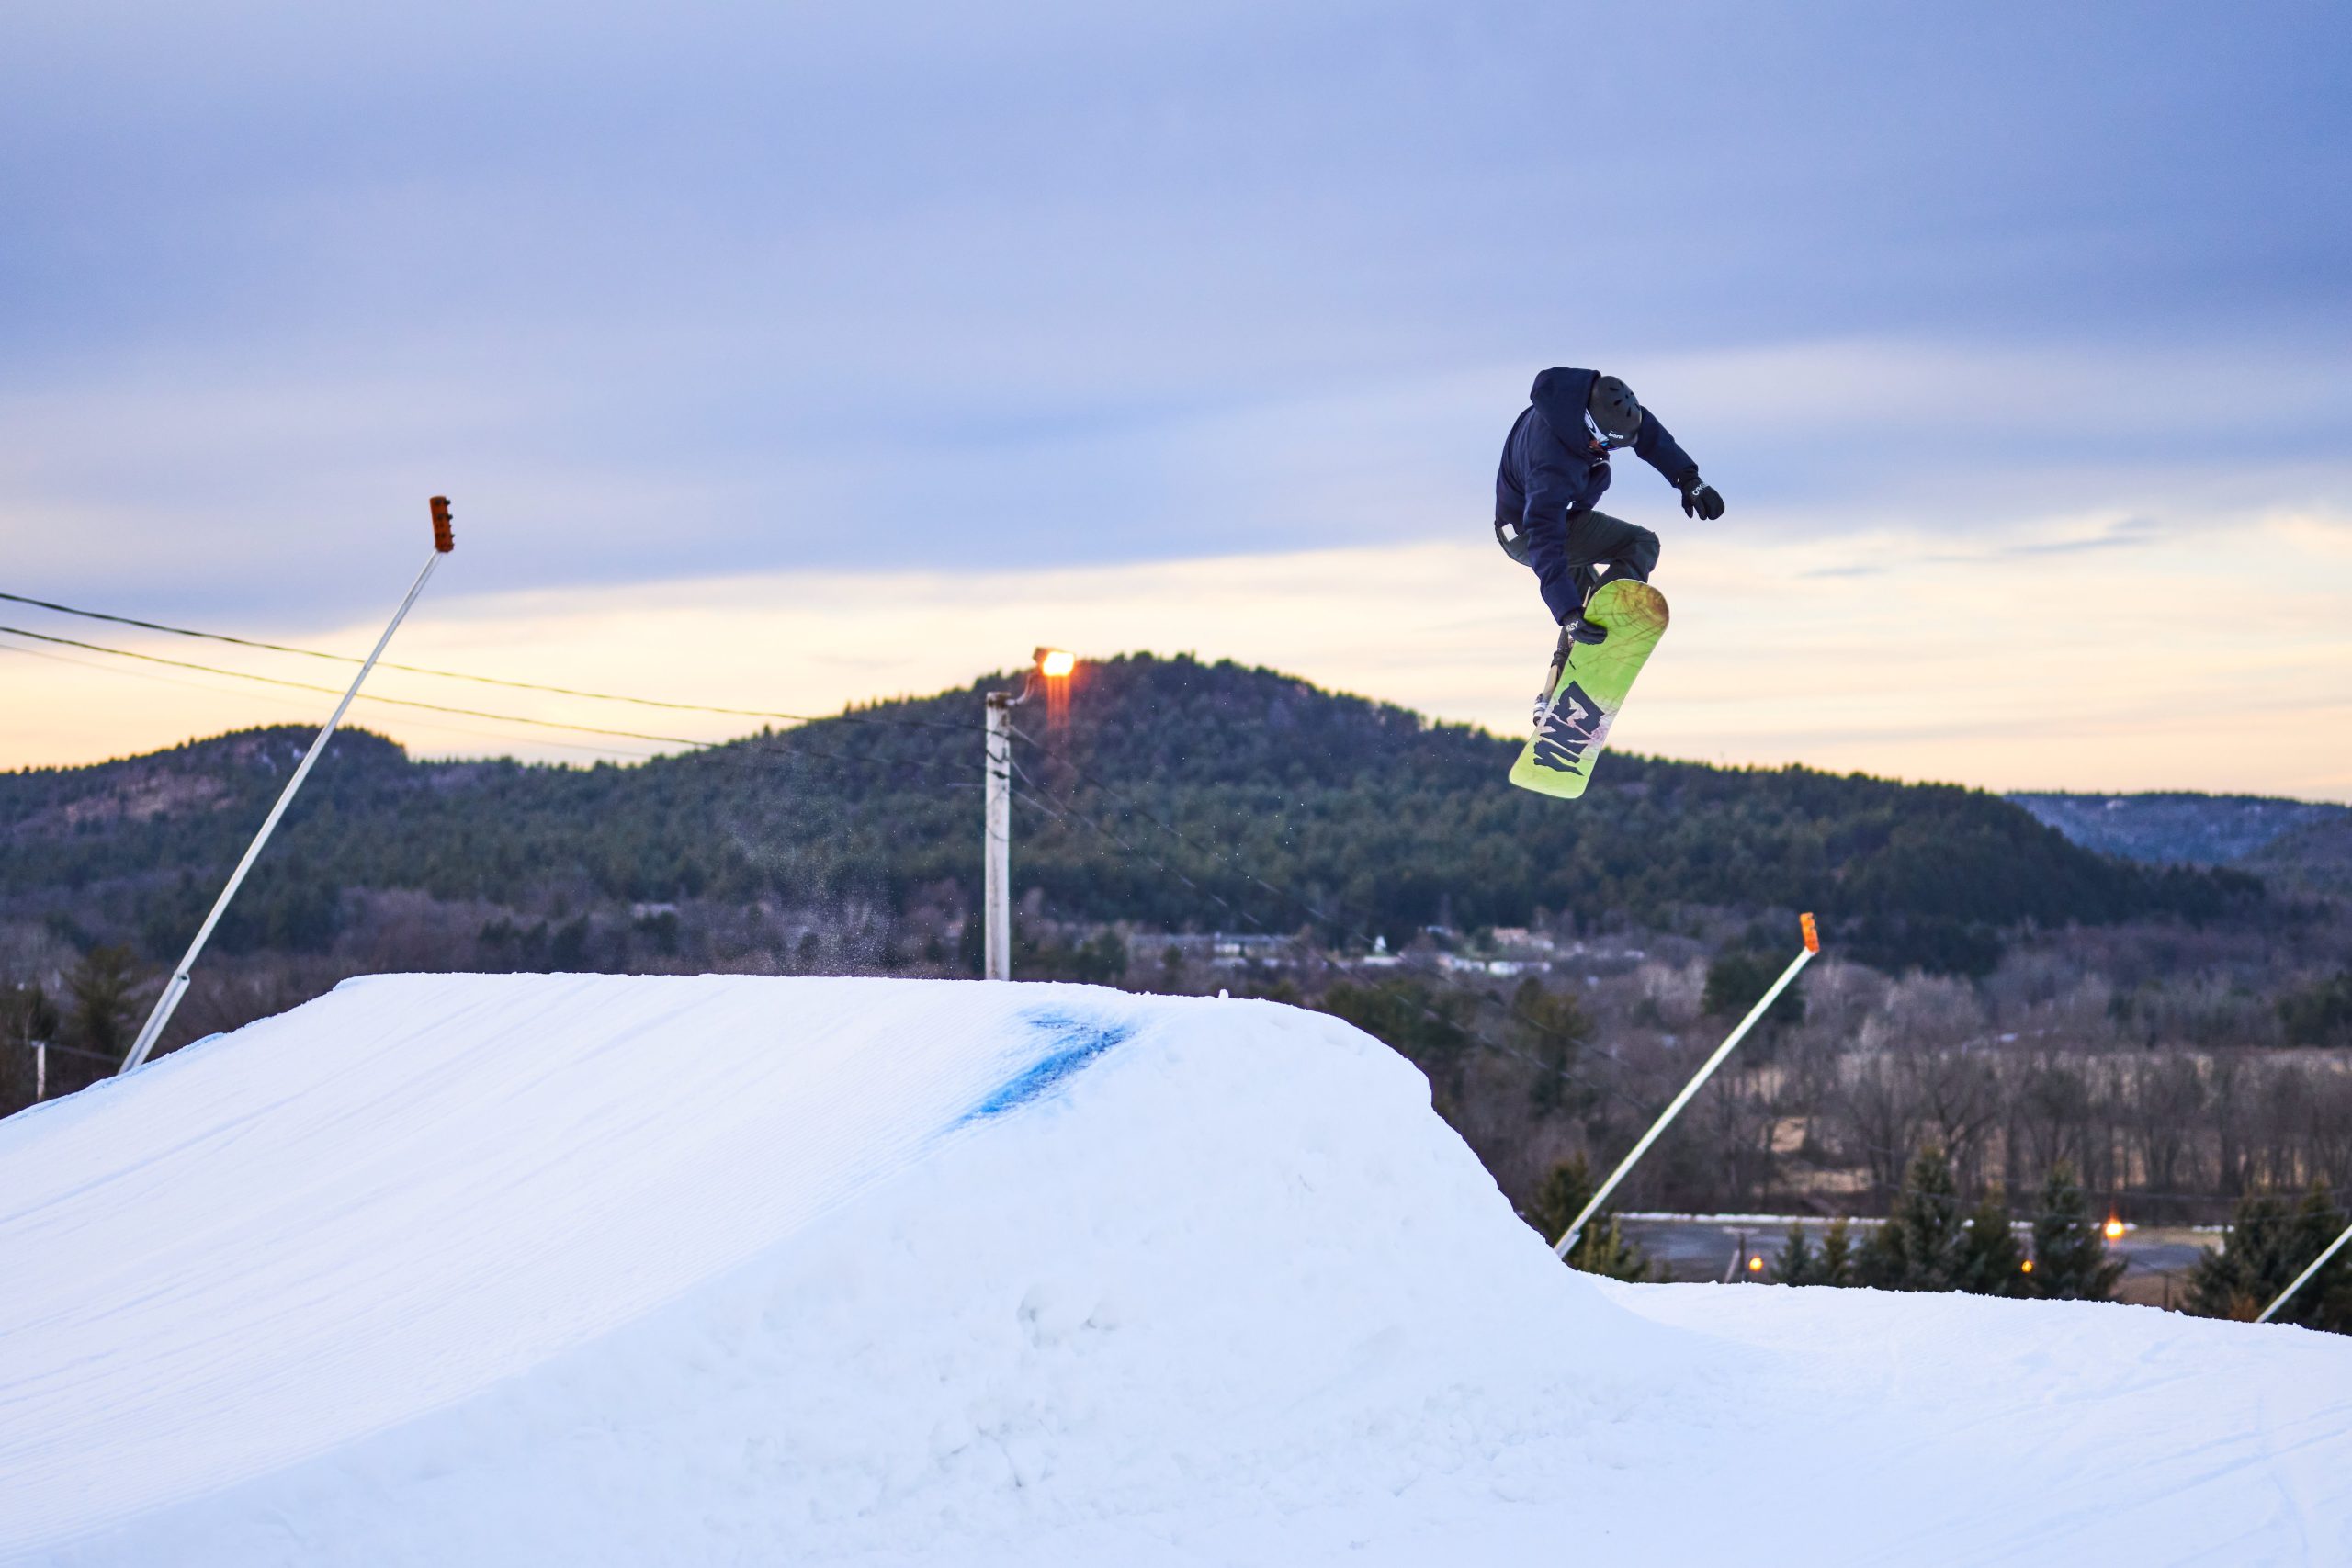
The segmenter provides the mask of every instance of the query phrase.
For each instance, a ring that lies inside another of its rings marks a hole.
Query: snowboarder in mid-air
[[[1576,641],[1599,642],[1606,631],[1583,618],[1583,612],[1604,570],[1611,576],[1646,581],[1658,558],[1659,544],[1654,532],[1594,509],[1611,480],[1610,453],[1629,447],[1680,491],[1685,515],[1713,521],[1724,513],[1723,498],[1699,477],[1698,466],[1622,379],[1588,369],[1550,368],[1536,376],[1529,407],[1520,414],[1506,441],[1497,478],[1495,525],[1498,539],[1510,558],[1534,570],[1544,604]]]
[[[1534,570],[1544,603],[1562,629],[1552,668],[1536,705],[1534,736],[1511,774],[1512,782],[1550,795],[1580,795],[1611,719],[1667,622],[1666,601],[1646,584],[1660,550],[1654,532],[1594,509],[1611,479],[1611,453],[1629,447],[1677,487],[1686,515],[1713,521],[1725,511],[1723,499],[1699,474],[1696,463],[1621,379],[1589,369],[1552,368],[1541,372],[1507,440],[1496,478],[1496,539],[1512,559]],[[1627,634],[1603,652],[1613,627]],[[1591,652],[1580,662],[1578,644]]]

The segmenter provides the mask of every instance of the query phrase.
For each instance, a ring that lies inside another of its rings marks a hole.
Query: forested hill
[[[1159,927],[1379,934],[1396,943],[1424,924],[1521,924],[1545,910],[1593,926],[1699,908],[1758,913],[1816,908],[1849,953],[1885,964],[1981,971],[2016,928],[2155,918],[2235,919],[2262,906],[2262,884],[2239,873],[2134,865],[2081,849],[2016,806],[1984,792],[1790,770],[1735,770],[1613,754],[1581,803],[1541,799],[1503,782],[1516,742],[1255,669],[1141,655],[1080,666],[1066,726],[1051,732],[1042,700],[1017,708],[1014,884],[1046,917]],[[884,704],[696,754],[626,767],[414,762],[380,737],[348,731],[335,742],[219,940],[229,951],[323,949],[358,892],[409,889],[478,920],[484,907],[542,916],[698,901],[708,908],[954,911],[972,907],[980,879],[980,694],[1018,679],[990,676],[960,692]],[[183,943],[309,738],[303,732],[246,731],[102,766],[0,774],[0,919],[45,919],[81,942],[124,939],[162,958]]]
[[[2352,821],[2352,807],[2277,797],[2164,792],[2126,795],[2086,795],[2058,793],[2013,793],[2007,797],[2075,841],[2105,853],[2149,863],[2212,865],[2254,863],[2270,845],[2317,829],[2342,829]]]

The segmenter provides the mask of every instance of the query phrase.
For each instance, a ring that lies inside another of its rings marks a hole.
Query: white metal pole
[[[2352,1226],[2348,1226],[2260,1314],[2255,1322],[2267,1324],[2283,1305],[2329,1261],[2352,1237]]]
[[[1755,1025],[1802,969],[1820,950],[1815,917],[1810,912],[1800,917],[1805,945],[1803,950],[1663,1111],[1554,1245],[1555,1255],[1566,1258],[1586,1224],[1661,1134]]]
[[[146,1060],[189,985],[193,967],[210,935],[402,620],[421,593],[442,556],[454,548],[447,498],[435,497],[432,502],[435,547],[349,687],[309,748],[201,925],[119,1070],[128,1073]]]
[[[992,980],[1011,979],[1011,942],[1009,843],[1011,784],[1009,713],[1012,699],[1008,693],[988,693],[986,705],[984,892],[984,977]]]
[[[36,1068],[36,1104],[45,1100],[47,1041],[35,1043]]]

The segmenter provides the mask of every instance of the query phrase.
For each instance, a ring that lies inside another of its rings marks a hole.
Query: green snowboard
[[[1668,611],[1664,596],[1646,583],[1628,580],[1606,581],[1594,592],[1584,612],[1587,619],[1608,629],[1609,637],[1600,644],[1567,643],[1565,662],[1555,660],[1549,708],[1509,774],[1511,784],[1544,795],[1574,799],[1583,794],[1611,725],[1639,672],[1668,626]]]

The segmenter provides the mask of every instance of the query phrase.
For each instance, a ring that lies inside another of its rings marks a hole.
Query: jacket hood
[[[1586,440],[1585,421],[1587,407],[1598,372],[1588,368],[1553,367],[1537,374],[1529,399],[1564,444],[1581,451]]]

